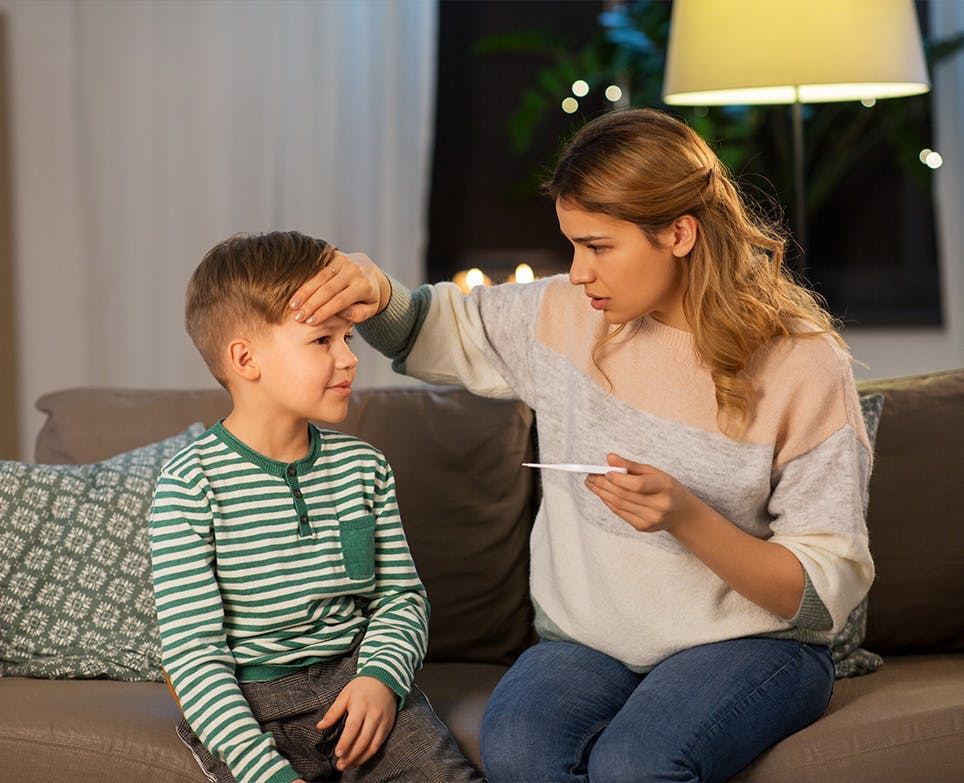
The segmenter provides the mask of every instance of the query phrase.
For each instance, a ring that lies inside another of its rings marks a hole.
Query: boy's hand
[[[316,727],[321,730],[331,727],[347,714],[343,729],[336,746],[337,768],[342,771],[360,766],[375,754],[389,734],[394,724],[397,705],[397,696],[390,688],[375,678],[360,675],[347,684]]]
[[[386,307],[391,293],[390,283],[379,267],[364,253],[336,253],[330,264],[300,286],[288,304],[295,312],[295,319],[310,324],[318,324],[336,315],[340,315],[355,323],[361,322],[376,314]]]

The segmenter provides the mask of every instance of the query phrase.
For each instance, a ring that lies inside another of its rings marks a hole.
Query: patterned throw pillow
[[[835,675],[837,679],[867,674],[877,670],[883,663],[882,656],[859,647],[865,637],[867,609],[867,597],[851,612],[844,626],[835,636],[831,643],[831,647],[835,668]],[[870,446],[874,447],[878,426],[884,403],[884,395],[878,394],[860,396],[860,403]]]
[[[11,461],[0,461],[0,676],[24,676],[44,678],[101,678],[121,680],[161,680],[160,649],[150,576],[147,521],[156,478],[165,463],[206,429],[197,422],[177,436],[89,465],[42,465]]]

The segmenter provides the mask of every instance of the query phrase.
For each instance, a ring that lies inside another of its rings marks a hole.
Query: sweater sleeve
[[[481,396],[500,398],[517,397],[531,403],[534,385],[532,368],[536,318],[548,280],[525,284],[504,284],[490,287],[477,286],[466,296],[452,283],[429,284],[411,292],[392,279],[392,295],[386,310],[357,327],[364,339],[392,359],[395,370],[434,384],[458,384]]]
[[[400,709],[411,688],[415,673],[420,668],[427,649],[429,604],[407,544],[396,501],[393,472],[387,462],[382,458],[374,487],[373,512],[376,520],[375,535],[375,587],[369,598],[367,609],[369,622],[359,650],[357,675],[371,676],[384,683],[398,695]]]
[[[224,632],[224,612],[214,570],[214,546],[209,530],[212,512],[201,487],[163,471],[157,483],[150,518],[151,564],[164,667],[188,723],[208,750],[225,762],[239,783],[289,783],[299,777],[288,761],[277,752],[273,738],[260,727],[240,689],[235,673],[235,663]]]
[[[872,458],[849,365],[839,353],[809,349],[810,361],[800,368],[801,377],[787,406],[782,448],[776,453],[769,510],[773,516],[771,541],[785,546],[800,560],[805,572],[805,590],[800,606],[792,622],[799,627],[816,632],[840,631],[851,611],[866,594],[875,576],[865,521]]]

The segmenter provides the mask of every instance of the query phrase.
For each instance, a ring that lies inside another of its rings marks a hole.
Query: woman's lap
[[[490,699],[482,731],[482,755],[490,781],[567,783],[663,780],[726,780],[780,739],[810,724],[823,713],[832,691],[833,669],[827,649],[791,641],[748,638],[700,646],[669,657],[645,676],[633,673],[617,661],[590,648],[567,642],[542,642],[524,653],[501,681]]]

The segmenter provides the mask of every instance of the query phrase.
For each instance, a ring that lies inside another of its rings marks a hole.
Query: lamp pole
[[[794,188],[795,236],[800,249],[800,254],[795,263],[797,271],[801,273],[805,271],[806,264],[805,257],[807,249],[806,208],[805,198],[803,115],[799,86],[794,85],[794,101],[792,105],[792,133]]]

